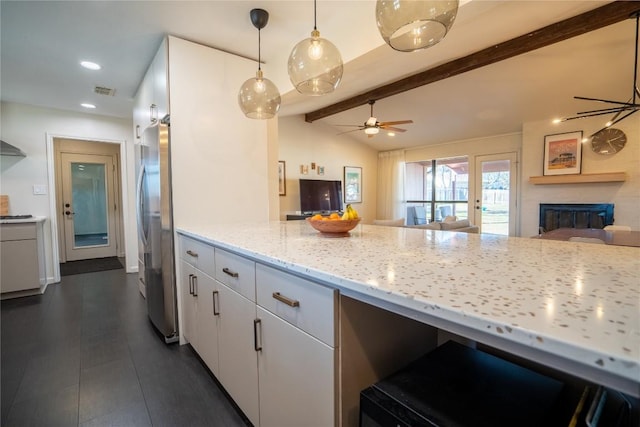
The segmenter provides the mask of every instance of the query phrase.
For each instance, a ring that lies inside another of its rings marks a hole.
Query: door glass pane
[[[107,198],[106,175],[106,169],[104,164],[81,163],[71,163],[73,212],[74,246],[79,247],[108,245]]]
[[[486,161],[482,162],[482,178],[481,229],[483,233],[488,233],[509,236],[509,212],[510,160],[497,160],[495,161]]]

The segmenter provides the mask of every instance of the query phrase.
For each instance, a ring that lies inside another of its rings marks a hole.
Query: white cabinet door
[[[219,372],[218,339],[219,297],[216,285],[214,279],[201,271],[196,269],[195,283],[197,306],[197,325],[196,327],[198,335],[197,339],[199,355],[213,373],[217,376]]]
[[[151,111],[150,106],[153,102],[153,87],[152,68],[149,68],[139,88],[134,101],[133,114],[133,121],[135,141],[140,142],[141,135],[143,134],[145,129],[151,124]]]
[[[262,348],[258,355],[260,402],[260,427],[314,426],[323,427],[335,425],[335,353],[334,349],[258,306],[257,313],[260,320],[259,341]]]
[[[196,300],[193,296],[193,278],[196,273],[196,269],[191,265],[184,261],[181,261],[181,273],[179,286],[182,297],[182,333],[184,338],[197,350],[197,328],[196,320],[197,312]]]
[[[257,363],[257,357],[255,347],[255,320],[256,308],[255,303],[247,299],[219,282],[218,281],[220,316],[219,322],[219,380],[236,403],[254,425],[259,426],[258,376]]]
[[[162,43],[152,63],[153,91],[153,98],[152,102],[155,106],[155,115],[158,120],[162,119],[165,115],[169,113],[168,75],[168,51],[166,37]]]

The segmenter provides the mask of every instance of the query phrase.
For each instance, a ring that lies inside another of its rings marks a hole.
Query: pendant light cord
[[[258,69],[260,72],[261,68],[261,32],[259,28],[258,31],[258,39],[259,43],[258,52],[258,65],[259,63]]]
[[[317,30],[317,9],[316,0],[314,0],[314,30]]]
[[[633,95],[633,104],[636,104],[636,98],[638,90],[637,82],[638,62],[638,41],[639,35],[640,15],[640,11],[635,13],[636,21],[635,45],[635,53],[634,72]]]

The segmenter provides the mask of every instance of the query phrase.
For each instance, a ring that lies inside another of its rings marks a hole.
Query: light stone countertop
[[[0,220],[0,224],[14,224],[38,222],[44,222],[47,218],[44,216],[34,216],[30,218],[12,219],[4,219]]]
[[[503,349],[601,384],[607,385],[636,396],[640,396],[640,248],[454,232],[367,225],[359,225],[346,237],[325,238],[304,221],[251,224],[197,226],[179,229],[178,233],[210,243],[261,262],[338,288],[344,294]]]

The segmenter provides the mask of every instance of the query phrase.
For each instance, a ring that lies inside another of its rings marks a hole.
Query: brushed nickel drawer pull
[[[194,252],[190,250],[187,250],[186,253],[191,256],[196,258],[198,257],[198,253]]]
[[[193,274],[189,274],[189,280],[188,278],[189,284],[189,291],[190,295],[193,295],[193,279],[194,275]]]
[[[193,295],[194,297],[198,297],[198,277],[197,275],[193,275]]]
[[[278,292],[274,292],[272,295],[275,299],[291,307],[299,307],[300,305],[299,301],[288,298],[282,295]]]
[[[233,271],[226,267],[222,269],[223,272],[228,275],[234,278],[238,278],[239,276],[239,274],[238,273]]]

